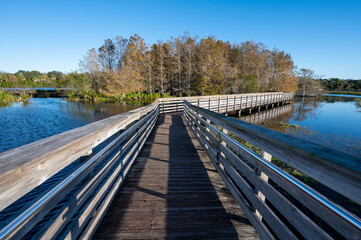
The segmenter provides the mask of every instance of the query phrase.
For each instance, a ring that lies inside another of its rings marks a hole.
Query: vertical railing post
[[[242,106],[243,96],[241,96],[240,99],[240,106],[239,113],[239,117],[241,117]]]
[[[207,118],[206,120],[208,124],[211,124],[211,121]],[[210,132],[210,128],[209,130],[208,126],[206,126],[206,131],[209,132]],[[208,142],[209,141],[210,141],[209,137],[206,135],[205,136]]]
[[[267,94],[266,97],[265,101],[266,109],[268,109],[269,101],[269,94]]]
[[[209,98],[209,100],[208,109],[211,110],[211,98]]]
[[[218,98],[218,113],[220,113],[220,98]]]
[[[234,106],[233,111],[237,110],[236,109],[236,95],[234,98]]]
[[[251,115],[252,107],[253,107],[254,95],[251,96],[251,101],[250,112],[249,112]]]
[[[226,102],[226,117],[228,114],[228,107],[229,101],[229,97],[227,97]]]
[[[198,108],[200,105],[200,99],[198,97]]]
[[[261,154],[262,158],[269,162],[271,162],[272,158],[272,155],[262,150],[261,149]],[[260,177],[266,182],[268,182],[269,177],[263,172],[259,171]],[[258,195],[261,199],[264,203],[266,198],[263,193],[257,189]],[[258,212],[257,208],[255,212],[259,219],[262,220],[262,215]]]
[[[219,155],[221,155],[224,159],[225,157],[225,155],[221,150],[219,146]],[[222,139],[222,138],[220,139],[221,143],[219,144],[225,145],[223,146],[227,147],[226,141],[225,143]],[[222,128],[222,132],[226,135],[228,134],[228,131],[226,129]],[[219,163],[219,167],[223,170],[224,170],[224,167],[220,162],[218,158]]]

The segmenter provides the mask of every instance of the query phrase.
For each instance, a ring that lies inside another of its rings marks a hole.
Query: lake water
[[[240,119],[256,124],[282,132],[283,132],[336,149],[356,155],[361,156],[361,96],[330,94],[319,99],[312,98],[298,99],[292,104],[261,112],[254,115],[245,116]]]
[[[7,107],[0,107],[0,152],[1,152],[33,142],[62,132],[88,124],[95,121],[99,120],[140,107],[139,105],[132,105],[120,103],[97,104],[93,103],[69,102],[59,98],[33,98],[28,104],[20,103],[14,103]]]
[[[240,119],[272,129],[290,134],[340,150],[357,155],[361,155],[361,97],[355,96],[333,95],[331,96],[325,96],[319,99],[310,98],[300,99],[295,99],[295,103],[291,104],[243,117]],[[102,104],[70,102],[57,98],[34,98],[27,104],[19,103],[15,103],[7,107],[0,107],[0,152],[4,151],[81,126],[117,114],[125,112],[139,107],[139,105],[134,105],[114,103]]]

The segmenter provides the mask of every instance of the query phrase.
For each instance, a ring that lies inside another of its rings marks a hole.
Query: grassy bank
[[[27,94],[23,94],[19,96],[14,94],[12,94],[8,92],[1,88],[0,89],[0,107],[2,107],[7,106],[14,102],[28,102],[28,100],[30,97],[31,96]]]
[[[350,95],[354,95],[361,96],[361,92],[359,91],[327,91],[324,93],[329,94],[337,94]]]

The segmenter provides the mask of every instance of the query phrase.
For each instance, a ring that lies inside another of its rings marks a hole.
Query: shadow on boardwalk
[[[234,200],[211,163],[208,159],[195,138],[186,127],[181,114],[169,114],[160,116],[152,133],[149,137],[128,177],[116,196],[97,232],[93,238],[98,239],[177,239],[181,238],[194,239],[204,238],[259,239],[258,235]]]

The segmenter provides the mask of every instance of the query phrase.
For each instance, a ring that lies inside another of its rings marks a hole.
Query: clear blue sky
[[[100,47],[105,39],[119,35],[127,37],[137,32],[148,43],[153,43],[157,40],[167,40],[171,36],[177,36],[188,30],[193,35],[204,36],[213,35],[222,40],[227,40],[233,43],[252,40],[266,44],[270,48],[277,48],[290,53],[296,65],[300,68],[309,68],[326,77],[361,79],[361,1],[334,0],[324,1],[261,1],[253,0],[225,1],[198,0],[188,1],[122,1],[100,0],[96,1],[58,0],[36,1],[0,0],[0,71],[15,72],[21,69],[46,71],[55,70],[69,72],[78,68],[78,62],[88,49]]]

